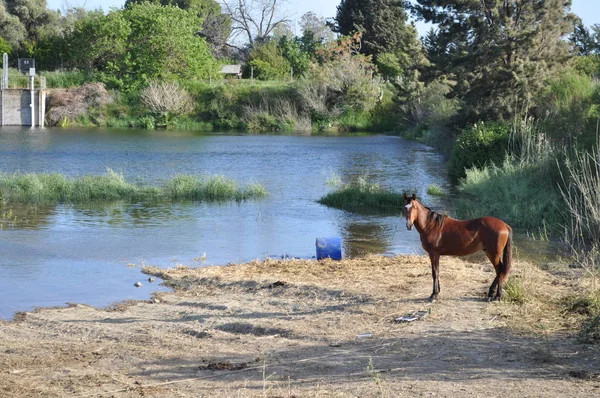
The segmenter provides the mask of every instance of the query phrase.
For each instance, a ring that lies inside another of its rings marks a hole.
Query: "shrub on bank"
[[[502,162],[497,164],[489,164],[479,168],[473,168],[466,170],[466,177],[459,183],[460,196],[456,201],[456,208],[459,218],[469,219],[485,216],[495,216],[502,219],[514,227],[535,231],[548,228],[557,230],[564,221],[566,216],[558,184],[560,177],[558,167],[555,159],[551,158],[537,164],[517,161],[508,157]]]
[[[465,177],[465,170],[472,168],[481,168],[487,165],[495,164],[501,165],[507,153],[509,141],[510,126],[506,124],[493,122],[489,123],[481,122],[463,130],[459,136],[453,148],[450,160],[448,173],[452,181],[456,182],[460,179]]]

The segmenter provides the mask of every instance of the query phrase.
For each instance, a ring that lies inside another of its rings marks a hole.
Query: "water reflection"
[[[56,206],[47,206],[24,204],[0,204],[0,229],[35,229],[42,228],[52,222],[51,217],[56,211]]]
[[[393,227],[386,223],[381,223],[378,219],[364,220],[350,220],[342,224],[343,231],[342,236],[345,243],[345,255],[349,257],[358,257],[370,254],[389,254],[393,252]]]

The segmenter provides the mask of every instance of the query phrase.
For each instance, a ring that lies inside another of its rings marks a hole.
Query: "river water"
[[[144,299],[162,287],[147,282],[139,267],[145,265],[169,267],[179,264],[198,266],[228,264],[268,257],[314,258],[316,237],[341,236],[345,256],[350,257],[373,253],[388,255],[404,253],[422,253],[417,232],[407,231],[399,215],[357,214],[325,207],[315,201],[334,188],[327,183],[335,174],[345,181],[366,173],[371,180],[396,191],[417,191],[425,203],[441,211],[446,204],[426,193],[427,186],[434,183],[446,190],[450,188],[441,156],[429,147],[397,137],[378,135],[307,136],[297,135],[200,134],[188,132],[99,129],[42,129],[0,128],[0,172],[58,172],[73,176],[104,174],[108,168],[125,174],[129,179],[157,183],[179,173],[225,175],[241,184],[257,182],[265,186],[271,195],[265,200],[223,204],[191,203],[157,204],[123,203],[87,206],[60,205],[43,207],[22,206],[10,208],[9,216],[16,220],[15,226],[5,221],[0,233],[0,318],[9,319],[17,312],[40,307],[64,306],[68,301],[102,307],[126,299]],[[133,286],[138,280],[144,285],[140,289]]]

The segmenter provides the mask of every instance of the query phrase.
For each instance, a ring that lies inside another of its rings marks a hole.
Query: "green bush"
[[[591,76],[580,74],[570,70],[556,79],[549,81],[546,89],[538,100],[537,112],[542,119],[541,128],[553,141],[574,146],[579,143],[581,147],[590,147],[596,140],[596,122],[600,115],[599,108],[600,102],[598,98],[598,85]]]
[[[41,72],[40,74],[46,78],[46,88],[67,88],[78,87],[83,85],[88,82],[92,82],[92,76],[90,76],[86,73],[82,71],[54,71],[50,72]]]
[[[413,139],[419,140],[438,149],[445,153],[449,153],[452,148],[452,144],[454,140],[454,131],[450,126],[452,121],[460,110],[460,103],[458,99],[446,97],[452,90],[452,84],[445,80],[436,80],[421,89],[401,106],[401,113],[405,115],[403,123],[403,136]]]
[[[598,77],[600,74],[600,54],[592,54],[594,55],[580,56],[574,57],[571,62],[572,67],[580,74],[581,74],[593,77]]]
[[[12,49],[10,45],[4,38],[0,37],[0,54],[8,53],[10,56]],[[3,64],[1,63],[0,63],[1,66]]]
[[[503,163],[487,165],[481,168],[472,168],[467,170],[466,175],[459,185],[460,197],[456,202],[456,210],[459,218],[468,219],[486,216],[494,216],[500,218],[514,227],[523,228],[533,232],[539,232],[548,229],[557,231],[564,222],[566,214],[562,201],[558,184],[560,176],[556,161],[553,157],[538,163],[519,162],[507,157]]]
[[[449,175],[452,181],[456,182],[460,179],[465,177],[465,170],[475,167],[480,168],[486,165],[493,164],[501,164],[507,153],[509,141],[510,128],[507,124],[497,123],[485,123],[481,122],[463,130],[459,136],[453,148],[449,165]]]
[[[249,65],[253,68],[253,74],[254,78],[262,80],[282,80],[290,77],[290,70],[291,66],[289,62],[283,55],[281,50],[274,40],[253,49],[250,53]]]

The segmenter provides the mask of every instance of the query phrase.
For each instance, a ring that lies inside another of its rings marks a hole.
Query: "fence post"
[[[8,89],[8,54],[4,52],[3,57],[3,75],[1,88],[4,89]]]
[[[43,75],[40,78],[40,84],[39,97],[38,95],[39,101],[39,121],[38,125],[41,127],[45,127],[45,110],[46,88],[46,79]]]
[[[5,110],[5,92],[8,88],[8,54],[4,52],[3,57],[3,72],[2,79],[0,83],[0,97],[1,104],[0,102],[1,112],[0,116],[1,122],[1,126],[5,126],[6,123],[5,118],[6,111]]]
[[[31,109],[31,127],[35,127],[35,99],[34,90],[35,72],[35,68],[30,68],[29,70],[30,82],[31,104],[30,103]]]

